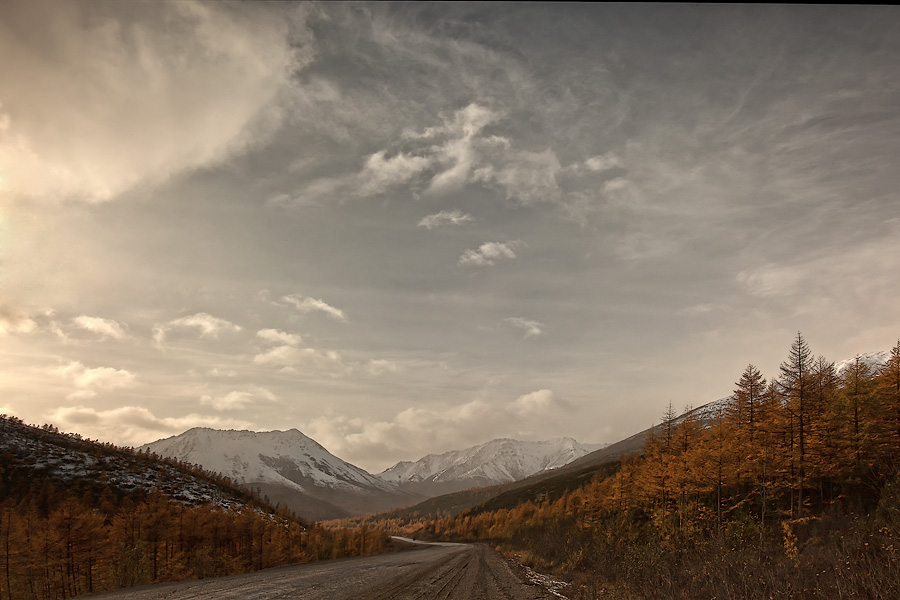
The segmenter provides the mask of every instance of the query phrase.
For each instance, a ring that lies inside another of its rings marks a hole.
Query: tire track
[[[243,575],[186,582],[154,585],[93,596],[98,600],[195,600],[201,598],[213,598],[219,600],[529,600],[552,598],[542,587],[526,583],[492,550],[483,545],[422,546],[419,550],[352,559],[346,559],[280,567]]]
[[[446,561],[418,570],[379,589],[357,596],[358,600],[535,600],[548,597],[545,590],[525,583],[513,573],[509,566],[493,552],[480,545],[467,546],[459,553]]]

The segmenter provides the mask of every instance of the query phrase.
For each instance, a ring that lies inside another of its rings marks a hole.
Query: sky
[[[670,402],[678,410],[727,396],[748,363],[773,378],[799,330],[815,353],[834,361],[892,347],[900,336],[900,11],[893,7],[406,3],[58,2],[15,0],[0,3],[0,350],[0,412],[116,444],[139,445],[198,426],[259,430],[298,428],[349,462],[376,473],[395,463],[505,437],[538,441],[567,435],[588,443],[613,443],[659,421]]]

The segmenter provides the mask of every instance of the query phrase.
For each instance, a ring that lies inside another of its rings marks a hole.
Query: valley
[[[52,425],[30,426],[13,417],[0,418],[0,489],[5,497],[0,509],[0,589],[8,596],[40,585],[51,596],[65,597],[159,584],[107,596],[113,598],[260,597],[345,598],[536,598],[555,593],[534,585],[541,570],[571,583],[570,598],[636,598],[663,588],[663,597],[678,598],[681,589],[692,589],[690,596],[785,597],[797,579],[806,598],[829,598],[839,588],[872,598],[891,598],[900,592],[894,549],[900,540],[896,465],[900,415],[900,347],[835,363],[813,355],[799,334],[778,376],[769,383],[752,364],[738,377],[733,394],[678,415],[670,405],[658,425],[598,449],[563,438],[540,443],[500,439],[470,448],[403,463],[375,476],[338,458],[298,430],[258,432],[196,428],[137,450],[100,443],[57,431]],[[343,510],[344,516],[314,523],[268,495],[284,488]],[[500,482],[429,497],[411,492],[403,483],[470,481]],[[759,576],[750,582],[738,572],[735,559]],[[713,584],[705,574],[711,570],[721,573]],[[801,414],[805,428],[794,427]]]
[[[568,437],[539,442],[498,439],[466,449],[426,456],[414,462],[406,460],[375,476],[335,456],[315,441],[297,430],[261,432],[216,430],[207,428],[194,428],[179,435],[141,446],[140,451],[201,466],[206,470],[221,474],[310,520],[340,519],[416,505],[431,498],[460,491],[512,483],[540,473],[548,473],[589,454],[601,446],[582,444]]]
[[[207,598],[317,600],[900,600],[900,5],[873,3],[314,2],[309,0],[0,0],[0,516],[0,600],[183,600]]]

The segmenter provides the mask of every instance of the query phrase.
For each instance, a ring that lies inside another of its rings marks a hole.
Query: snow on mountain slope
[[[269,497],[270,501],[283,504],[299,515],[312,520],[340,518],[370,512],[383,511],[420,502],[424,497],[406,491],[334,456],[319,444],[296,429],[285,431],[259,432],[194,428],[182,434],[145,445],[141,449],[200,465],[206,470],[220,473]]]
[[[569,437],[539,442],[526,442],[509,439],[499,439],[466,449],[447,452],[439,455],[431,454],[415,462],[403,461],[379,474],[379,479],[398,484],[401,488],[428,495],[437,495],[474,487],[480,487],[516,481],[540,472],[560,467],[602,446],[581,444]]]
[[[40,428],[26,424],[17,418],[0,415],[0,470],[9,485],[20,487],[23,481],[39,487],[49,482],[59,487],[74,485],[94,491],[97,498],[106,487],[120,495],[149,493],[154,490],[185,504],[213,504],[223,508],[240,508],[246,505],[249,496],[213,478],[182,465],[152,459],[129,448],[122,448],[85,439],[76,434],[60,433],[56,428],[46,425]]]
[[[273,483],[295,488],[300,491],[308,492],[317,487],[338,489],[356,493],[365,493],[374,490],[393,491],[395,487],[361,469],[334,456],[316,442],[297,430],[260,432],[194,428],[180,435],[154,442],[141,447],[162,456],[169,456],[200,465],[205,469],[223,474],[240,483]]]
[[[886,364],[891,354],[891,351],[877,351],[859,355],[860,361],[868,367],[870,373],[874,374],[882,367]],[[835,370],[839,377],[843,372],[855,364],[856,356],[843,360],[839,362],[835,363]]]

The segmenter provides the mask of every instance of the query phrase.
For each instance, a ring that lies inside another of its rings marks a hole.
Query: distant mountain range
[[[427,456],[415,462],[402,462],[376,476],[337,457],[298,430],[259,432],[194,428],[182,434],[141,446],[141,450],[199,465],[207,470],[219,473],[268,497],[271,502],[283,504],[305,518],[320,520],[345,517],[412,505],[431,497],[468,488],[490,486],[513,481],[562,466],[600,447],[581,444],[569,438],[540,442],[523,442],[510,439],[500,439],[467,449]]]
[[[258,432],[196,428],[179,435],[140,447],[158,455],[196,464],[209,471],[219,473],[268,497],[271,502],[283,504],[302,517],[317,520],[339,518],[389,510],[419,503],[434,504],[430,499],[447,494],[455,510],[501,493],[555,477],[586,473],[623,455],[640,451],[651,429],[644,430],[609,446],[581,444],[569,437],[540,442],[525,442],[509,439],[498,439],[470,448],[426,456],[414,462],[403,461],[375,476],[337,457],[298,430]],[[702,422],[711,420],[731,402],[731,395],[689,411],[675,421],[691,413]],[[859,356],[873,373],[887,361],[889,352],[873,352]],[[839,375],[854,363],[855,357],[834,364]],[[460,492],[467,498],[457,501],[450,497]],[[466,491],[483,488],[484,493]]]
[[[403,461],[377,475],[383,480],[395,484],[401,489],[431,497],[467,489],[496,485],[520,480],[538,473],[561,467],[603,446],[582,444],[571,438],[560,438],[547,441],[529,442],[506,439],[498,439],[466,449],[428,455],[415,462]]]

